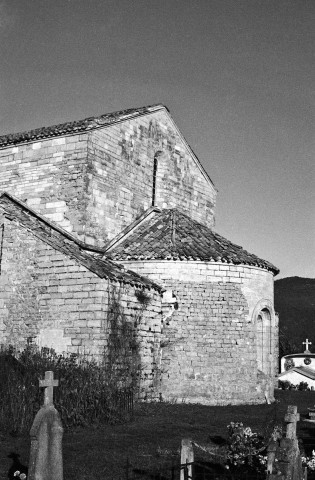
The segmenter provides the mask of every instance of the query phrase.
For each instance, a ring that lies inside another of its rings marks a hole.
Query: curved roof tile
[[[271,271],[275,274],[279,273],[279,269],[266,260],[261,259],[255,255],[250,253],[216,233],[204,225],[192,219],[187,215],[175,209],[158,211],[145,222],[139,225],[125,237],[105,251],[105,255],[116,261],[149,259],[154,260],[187,260],[217,262],[222,262],[255,266]]]

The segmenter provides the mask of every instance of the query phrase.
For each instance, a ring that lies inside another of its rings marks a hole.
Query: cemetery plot
[[[98,480],[125,480],[127,475],[126,463],[129,458],[128,476],[136,480],[149,478],[153,480],[154,475],[163,475],[168,480],[172,478],[172,467],[179,480],[180,446],[182,438],[192,438],[197,445],[206,445],[210,438],[219,444],[219,440],[227,437],[227,426],[232,420],[241,422],[252,427],[253,431],[263,431],[268,422],[280,422],[284,420],[288,404],[297,404],[301,419],[297,424],[297,436],[311,440],[315,438],[315,429],[314,424],[302,421],[308,414],[308,408],[315,403],[315,394],[311,392],[283,391],[278,390],[277,395],[278,403],[270,405],[258,405],[215,407],[208,407],[199,405],[161,404],[148,404],[136,405],[134,421],[126,424],[110,425],[103,425],[65,430],[63,440],[64,480],[83,480],[87,478]],[[0,432],[0,478],[6,478],[13,461],[8,455],[12,452],[20,455],[19,460],[25,466],[29,462],[30,437],[12,437]],[[195,446],[195,475],[212,475],[207,470],[214,457],[202,456]],[[54,396],[60,387],[54,387]],[[224,471],[225,478],[229,473]]]

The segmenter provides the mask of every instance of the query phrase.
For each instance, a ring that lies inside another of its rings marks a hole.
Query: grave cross
[[[297,423],[300,419],[300,415],[297,411],[297,406],[288,406],[287,412],[285,416],[285,422],[287,425],[286,434],[286,438],[292,439],[296,439],[296,433]]]
[[[53,404],[53,388],[59,385],[59,381],[58,380],[54,380],[54,375],[53,371],[46,371],[45,374],[45,379],[39,381],[39,386],[41,387],[45,387],[44,407],[45,406],[52,406]]]
[[[303,346],[305,343],[306,347],[306,350],[304,351],[309,351],[309,345],[312,345],[312,342],[309,342],[307,338],[305,342],[302,342]]]

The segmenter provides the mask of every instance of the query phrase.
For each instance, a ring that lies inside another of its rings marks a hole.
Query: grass
[[[268,426],[275,422],[282,423],[288,405],[297,405],[302,419],[308,414],[307,408],[315,405],[315,392],[305,392],[276,390],[277,402],[273,404],[215,407],[185,404],[143,404],[136,407],[134,420],[127,424],[77,428],[65,432],[63,441],[64,463],[64,480],[103,479],[124,479],[127,457],[134,467],[145,472],[155,472],[160,468],[179,463],[179,449],[182,438],[190,438],[199,443],[207,443],[210,437],[226,437],[228,424],[232,421],[241,421],[255,431],[265,433]],[[11,452],[18,453],[22,464],[28,464],[29,448],[29,436],[11,437],[0,433],[0,480],[5,479],[12,462],[7,456]],[[297,433],[303,438],[315,441],[315,425],[300,420]]]

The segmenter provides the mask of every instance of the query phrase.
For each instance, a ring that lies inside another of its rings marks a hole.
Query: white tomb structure
[[[309,347],[312,343],[307,340],[302,344],[306,346],[304,353],[291,354],[283,356],[281,359],[281,373],[278,375],[278,379],[282,381],[288,381],[294,385],[298,385],[302,382],[306,382],[311,389],[315,389],[315,354],[310,352]]]

